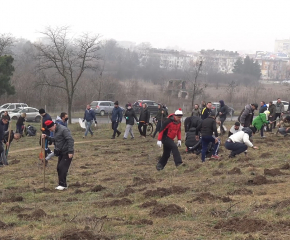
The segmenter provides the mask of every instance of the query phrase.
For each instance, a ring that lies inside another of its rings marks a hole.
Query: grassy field
[[[50,160],[46,172],[46,189],[43,188],[43,169],[39,164],[38,156],[40,151],[38,141],[40,136],[23,138],[18,142],[12,143],[9,155],[9,166],[0,168],[0,239],[70,239],[171,239],[248,239],[290,239],[290,194],[289,190],[290,176],[288,138],[268,134],[265,140],[254,135],[254,143],[261,148],[257,150],[250,149],[247,159],[243,154],[234,159],[227,159],[229,152],[224,149],[223,144],[220,150],[221,161],[210,160],[202,164],[199,156],[186,154],[184,141],[180,151],[186,166],[176,169],[172,157],[163,171],[156,171],[155,166],[162,153],[152,138],[141,139],[135,127],[135,140],[123,140],[122,135],[114,140],[109,139],[112,133],[108,125],[104,124],[95,130],[95,136],[82,139],[83,132],[78,125],[70,125],[75,142],[75,154],[68,176],[68,190],[62,192],[54,190],[57,185],[56,158]],[[122,133],[126,125],[121,125]]]

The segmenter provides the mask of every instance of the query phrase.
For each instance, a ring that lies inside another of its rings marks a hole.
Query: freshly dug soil
[[[161,204],[155,206],[151,212],[150,211],[150,215],[157,217],[166,217],[170,215],[178,214],[186,212],[185,211],[185,210],[179,206],[174,204],[165,205]]]
[[[241,172],[240,168],[234,167],[232,170],[228,171],[228,174],[241,174]]]
[[[182,194],[189,190],[189,187],[183,188],[185,187],[177,186],[173,186],[170,188],[158,188],[155,190],[148,190],[143,194],[146,198],[149,197],[163,197],[168,196],[172,194]]]
[[[98,192],[103,190],[106,189],[106,188],[100,185],[97,185],[91,189],[91,192]]]
[[[253,194],[253,191],[245,188],[239,188],[241,189],[237,189],[231,192],[226,193],[229,195],[249,195]]]
[[[273,176],[277,176],[284,175],[284,173],[282,172],[277,168],[273,169],[264,169],[264,175]]]

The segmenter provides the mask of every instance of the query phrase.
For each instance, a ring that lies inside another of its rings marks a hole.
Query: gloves
[[[137,122],[137,125],[139,125],[139,122]]]
[[[95,124],[97,124],[97,120],[95,120]]]
[[[81,121],[84,122],[86,120],[84,119]]]
[[[130,119],[128,118],[130,117],[126,117],[126,120]]]
[[[157,145],[161,148],[162,146],[162,142],[161,141],[157,141]]]
[[[177,145],[177,147],[181,146],[181,140],[178,140]]]

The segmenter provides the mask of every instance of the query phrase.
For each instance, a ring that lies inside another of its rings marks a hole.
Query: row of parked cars
[[[26,113],[26,119],[27,121],[31,121],[40,122],[41,118],[40,114],[38,109],[32,107],[28,107],[28,105],[24,103],[7,103],[0,106],[0,112],[1,116],[5,111],[7,111],[11,119],[16,120],[19,118],[22,113]]]

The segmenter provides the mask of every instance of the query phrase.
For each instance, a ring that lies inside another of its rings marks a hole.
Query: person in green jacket
[[[264,135],[264,125],[267,124],[271,123],[272,125],[272,122],[268,121],[268,117],[270,112],[268,111],[263,112],[265,113],[261,113],[253,120],[252,125],[254,127],[258,130],[260,130],[261,135],[261,139],[262,138],[266,137]]]

